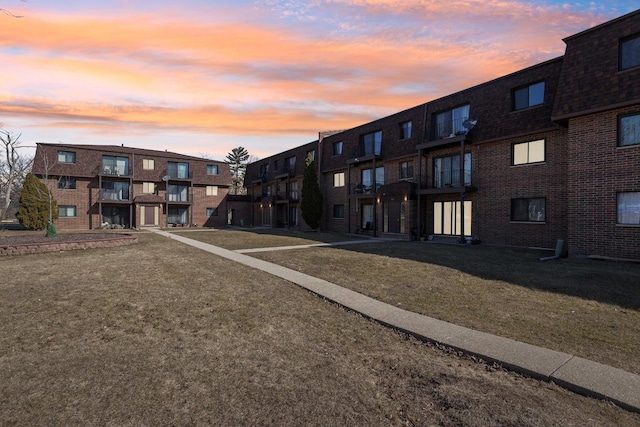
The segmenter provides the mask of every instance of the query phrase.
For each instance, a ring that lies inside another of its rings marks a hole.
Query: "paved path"
[[[428,341],[436,342],[479,357],[485,360],[494,361],[509,369],[540,379],[554,382],[561,386],[578,393],[609,400],[629,410],[640,412],[640,376],[615,368],[565,353],[559,352],[474,330],[405,310],[374,299],[324,280],[281,266],[245,255],[239,251],[232,251],[184,237],[180,235],[158,230],[151,230],[157,233],[216,255],[271,274],[296,284],[338,304],[360,313],[381,323]],[[289,249],[293,247],[280,247],[271,249]]]

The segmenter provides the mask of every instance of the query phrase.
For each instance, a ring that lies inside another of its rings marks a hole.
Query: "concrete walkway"
[[[640,412],[640,376],[615,368],[565,353],[555,351],[470,329],[402,309],[339,286],[330,282],[284,267],[239,253],[160,230],[150,230],[164,236],[230,260],[268,273],[298,285],[327,299],[391,327],[425,340],[439,343],[479,357],[488,361],[494,361],[509,369],[543,380],[552,381],[561,386],[578,393],[612,401],[622,407],[635,412]],[[294,247],[280,247],[271,249],[290,249]],[[307,245],[310,246],[325,246],[333,244]]]

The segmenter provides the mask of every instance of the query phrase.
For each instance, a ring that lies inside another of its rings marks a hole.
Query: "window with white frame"
[[[343,146],[343,142],[341,141],[337,142],[334,142],[333,145],[333,155],[340,155],[342,154]]]
[[[640,144],[640,114],[636,114],[621,116],[618,119],[618,146],[627,146]]]
[[[206,195],[209,196],[218,196],[218,186],[206,186]]]
[[[58,151],[58,162],[63,163],[76,163],[76,154],[75,152],[65,151]]]
[[[154,170],[155,168],[155,160],[153,159],[143,159],[143,170]]]
[[[143,193],[146,194],[154,194],[155,192],[155,183],[153,182],[143,182]]]
[[[536,163],[540,163],[545,161],[545,139],[513,144],[512,149],[512,165],[520,165]]]
[[[636,35],[621,40],[619,48],[619,69],[623,70],[634,67],[640,65],[640,35]]]
[[[344,172],[340,172],[338,173],[334,173],[333,178],[333,186],[336,187],[343,187],[345,184],[345,174]]]
[[[513,110],[519,110],[542,104],[544,101],[545,82],[538,82],[530,85],[513,90]]]
[[[617,194],[617,223],[621,225],[640,225],[640,192],[622,192]]]
[[[62,218],[65,217],[76,217],[76,206],[75,206],[61,205],[63,206],[58,206],[58,216]]]
[[[546,198],[515,198],[511,200],[511,221],[518,222],[546,222]]]

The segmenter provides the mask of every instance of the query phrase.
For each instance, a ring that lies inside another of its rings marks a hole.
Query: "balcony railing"
[[[359,183],[354,185],[353,189],[353,193],[358,194],[375,194],[382,186],[382,184],[376,184],[374,188],[374,186],[370,184],[365,184]]]
[[[99,199],[103,200],[114,201],[129,201],[129,195],[128,191],[122,190],[100,190]]]
[[[446,120],[437,124],[436,129],[436,133],[435,138],[438,139],[447,138],[451,138],[457,136],[466,134],[469,130],[462,125],[469,117],[455,117],[457,118]]]
[[[166,196],[166,200],[171,203],[190,203],[190,198],[188,194],[174,193],[168,193]]]

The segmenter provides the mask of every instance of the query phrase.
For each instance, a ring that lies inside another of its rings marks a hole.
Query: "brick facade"
[[[59,207],[60,217],[55,221],[57,229],[97,229],[106,224],[110,227],[122,228],[169,225],[219,227],[226,225],[228,220],[227,199],[231,182],[231,172],[227,163],[166,152],[114,146],[62,144],[38,144],[34,161],[33,171],[52,191]],[[170,166],[179,163],[185,166],[185,176],[176,176]],[[60,153],[71,153],[69,161],[59,161]],[[112,159],[119,159],[122,163],[116,167],[108,162]],[[71,180],[75,181],[75,189],[63,183]],[[174,194],[168,195],[168,190],[179,195]],[[216,172],[210,168],[218,168]]]
[[[558,240],[565,240],[570,254],[640,259],[640,224],[619,223],[619,194],[640,194],[640,141],[619,147],[619,118],[625,114],[640,114],[640,63],[622,69],[621,56],[622,43],[640,34],[640,10],[564,39],[567,47],[563,56],[354,128],[321,136],[318,142],[319,177],[325,203],[321,228],[327,231],[410,238],[447,236],[462,239],[462,227],[467,237],[491,244],[554,249]],[[437,127],[464,110],[466,119],[476,120],[465,129],[453,124],[456,131],[444,136]],[[363,169],[384,168],[384,184],[363,190]],[[364,149],[364,138],[374,132],[381,132],[380,149],[373,153]],[[464,173],[458,180],[460,153],[471,156],[470,183]],[[303,148],[299,147],[250,165],[255,169]],[[412,162],[413,177],[400,176],[402,162]],[[441,218],[463,207],[465,220]],[[535,146],[534,160],[521,161],[522,151]],[[634,219],[640,208],[629,201],[624,207]],[[413,124],[410,138],[402,135],[403,122]],[[344,173],[344,186],[334,186],[335,173]],[[264,182],[253,182],[254,189],[275,180],[270,177]],[[343,148],[341,154],[334,151],[337,143]],[[440,179],[434,176],[437,163]],[[452,182],[443,184],[442,175]]]

